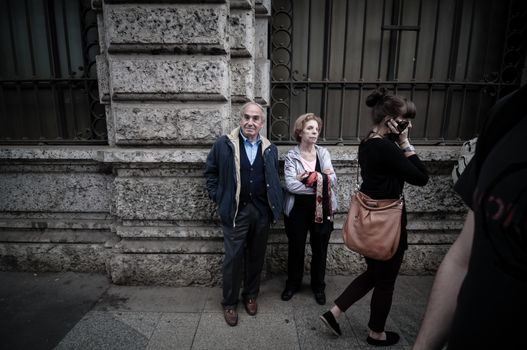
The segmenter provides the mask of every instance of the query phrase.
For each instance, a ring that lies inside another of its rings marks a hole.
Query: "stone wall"
[[[114,147],[8,147],[0,148],[0,270],[62,271],[107,271],[115,284],[211,285],[221,283],[222,236],[214,206],[207,197],[202,173],[208,148],[173,148],[137,149]],[[458,154],[458,147],[438,147],[419,147],[418,151],[432,175],[429,184],[422,188],[407,186],[405,193],[409,214],[409,248],[401,271],[407,274],[433,274],[442,257],[459,232],[466,209],[452,189],[450,172]],[[338,180],[337,188],[339,208],[336,217],[336,228],[329,243],[328,274],[353,274],[364,268],[362,258],[344,248],[340,232],[351,192],[356,182],[356,147],[348,146],[330,147]],[[281,221],[272,228],[269,241],[266,268],[267,273],[282,273],[286,272],[287,242]],[[289,147],[280,146],[279,150],[281,159]]]
[[[205,158],[214,140],[237,125],[239,108],[247,101],[254,100],[264,105],[269,103],[269,60],[267,53],[270,1],[239,0],[177,1],[106,0],[92,2],[97,7],[101,52],[97,58],[100,98],[106,108],[109,139],[109,146],[59,147],[0,147],[0,269],[47,271],[106,271],[115,284],[211,285],[221,283],[222,236],[214,207],[205,192],[203,174]],[[430,184],[424,188],[409,187],[406,191],[410,220],[410,247],[402,271],[411,274],[433,273],[460,228],[465,208],[451,189],[450,171],[458,153],[458,147],[420,147],[419,152],[432,174]],[[336,218],[336,229],[331,240],[328,268],[330,274],[346,274],[358,272],[363,266],[360,258],[343,247],[340,232],[350,194],[356,180],[356,147],[330,147],[337,175],[340,210]],[[287,244],[282,224],[273,227],[268,248],[266,273],[284,273],[287,255]],[[280,147],[280,154],[284,155],[289,147]]]

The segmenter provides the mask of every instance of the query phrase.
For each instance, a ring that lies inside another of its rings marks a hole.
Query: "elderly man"
[[[205,173],[208,195],[217,205],[223,231],[225,256],[223,266],[223,304],[225,321],[231,326],[235,326],[238,321],[237,306],[242,279],[242,271],[244,266],[242,299],[248,314],[254,316],[257,312],[256,298],[260,287],[260,277],[263,266],[270,222],[278,220],[282,207],[282,192],[278,172],[278,149],[259,133],[265,122],[265,116],[263,108],[258,103],[248,102],[241,109],[241,118],[238,127],[229,134],[221,136],[214,144],[207,158]]]

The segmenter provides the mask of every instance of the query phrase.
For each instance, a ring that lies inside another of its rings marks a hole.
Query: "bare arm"
[[[457,298],[461,285],[466,275],[470,256],[474,232],[474,216],[473,211],[469,210],[461,233],[444,258],[437,272],[431,292],[424,318],[421,325],[413,350],[428,350],[441,349],[445,343],[448,335],[456,306]]]

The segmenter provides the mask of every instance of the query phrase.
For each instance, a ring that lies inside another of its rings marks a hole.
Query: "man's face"
[[[240,121],[240,127],[242,131],[243,135],[251,141],[255,141],[258,135],[264,124],[264,121],[262,112],[258,106],[250,104],[251,105],[246,106],[242,117]]]

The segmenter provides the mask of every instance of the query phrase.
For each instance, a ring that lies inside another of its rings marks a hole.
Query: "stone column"
[[[110,145],[115,148],[103,153],[104,161],[112,164],[115,173],[113,211],[116,218],[115,232],[121,238],[107,267],[114,283],[149,283],[179,285],[193,284],[216,284],[221,277],[222,239],[213,204],[207,198],[202,173],[207,152],[218,136],[228,132],[238,124],[238,111],[242,104],[255,98],[256,90],[259,102],[267,103],[268,88],[255,87],[255,0],[217,1],[165,1],[161,2],[141,1],[105,0],[102,5],[100,18],[101,54],[98,60],[100,79],[101,100],[107,104]],[[259,72],[260,81],[268,81],[268,73]],[[260,49],[258,59],[266,60],[266,50]],[[265,25],[265,31],[262,45],[268,45]],[[258,8],[261,13],[265,7],[260,1]],[[265,61],[258,69],[265,69]]]
[[[107,106],[110,144],[115,147],[102,152],[103,162],[112,164],[115,176],[114,185],[113,210],[116,220],[115,230],[120,239],[107,266],[110,275],[115,283],[184,285],[189,283],[210,284],[218,282],[221,259],[221,232],[214,224],[214,209],[204,192],[203,165],[208,149],[213,142],[230,127],[231,103],[231,52],[228,40],[230,6],[224,1],[191,2],[187,1],[107,1],[102,4],[100,19],[101,53],[97,61],[100,81],[101,99]]]

